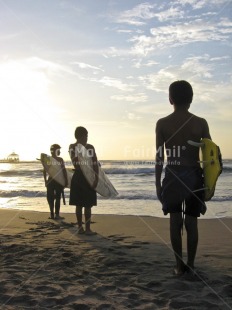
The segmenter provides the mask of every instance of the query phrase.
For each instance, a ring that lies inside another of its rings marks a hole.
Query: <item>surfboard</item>
[[[47,173],[56,181],[63,186],[65,186],[65,179],[60,163],[54,158],[53,157],[43,153],[41,153],[41,155],[40,159],[43,166]],[[66,168],[68,183],[67,187],[70,188],[71,184],[71,180],[73,175],[73,173],[67,169]]]
[[[204,138],[199,143],[191,141],[188,141],[189,144],[195,146],[200,147],[201,152],[200,157],[201,158],[200,163],[203,169],[204,179],[204,199],[205,201],[209,201],[214,195],[216,185],[218,178],[222,171],[222,162],[220,149],[212,140]]]
[[[93,168],[93,165],[92,158],[89,153],[87,149],[82,145],[81,144],[77,144],[77,148],[76,149],[79,162],[81,170],[90,186],[98,193],[102,196],[108,198],[114,197],[118,195],[118,193],[100,165],[100,163],[98,163],[98,168],[99,172],[98,177],[98,182],[96,188],[93,188],[93,184],[95,179],[95,172]]]

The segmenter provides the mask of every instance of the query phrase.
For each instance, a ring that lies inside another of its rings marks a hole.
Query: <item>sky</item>
[[[68,150],[69,144],[75,142],[74,131],[77,126],[83,126],[88,129],[89,143],[94,144],[99,160],[113,159],[124,160],[155,159],[155,126],[158,119],[174,112],[168,98],[168,87],[175,80],[188,80],[194,89],[194,97],[190,112],[207,119],[212,138],[220,147],[224,158],[232,158],[232,96],[232,1],[220,0],[175,0],[171,1],[103,0],[0,0],[0,127],[1,139],[0,158],[4,158],[13,151],[19,154],[21,160],[34,160],[39,157],[41,152],[49,153],[50,145],[56,142],[62,146],[61,155],[64,159],[69,160]]]

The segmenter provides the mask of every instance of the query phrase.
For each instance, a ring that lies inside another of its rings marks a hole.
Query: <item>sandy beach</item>
[[[200,237],[196,263],[196,272],[194,276],[186,274],[180,277],[173,276],[174,259],[169,238],[169,220],[160,218],[111,215],[93,215],[92,229],[98,233],[94,236],[78,235],[74,214],[63,214],[64,219],[58,221],[48,220],[49,214],[45,213],[11,210],[0,210],[0,232],[1,266],[0,309],[138,309],[228,309],[232,309],[232,219],[204,220],[199,220],[199,233]],[[186,252],[186,241],[184,247],[184,256]],[[184,241],[187,236],[184,231]]]

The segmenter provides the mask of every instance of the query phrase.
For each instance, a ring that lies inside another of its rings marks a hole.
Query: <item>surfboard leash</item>
[[[185,214],[185,206],[186,208],[185,202],[185,198],[182,203],[182,223],[181,227],[182,237],[184,232],[184,228]]]

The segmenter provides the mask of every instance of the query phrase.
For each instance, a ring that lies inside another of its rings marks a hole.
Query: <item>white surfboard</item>
[[[77,144],[76,150],[81,170],[90,186],[93,188],[93,184],[95,179],[95,172],[93,169],[93,164],[91,154],[89,154],[87,149],[82,145],[81,144]],[[118,193],[100,165],[98,162],[99,173],[98,176],[98,182],[96,188],[94,188],[95,191],[104,197],[111,198],[109,197],[114,197],[118,195]]]
[[[63,186],[65,186],[65,179],[60,163],[54,158],[53,157],[43,153],[41,153],[41,155],[40,159],[43,166],[47,173],[56,181]],[[70,188],[71,184],[71,181],[73,174],[72,172],[66,169],[67,175],[68,183],[67,187]]]

